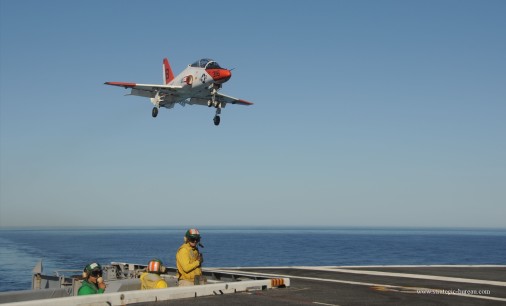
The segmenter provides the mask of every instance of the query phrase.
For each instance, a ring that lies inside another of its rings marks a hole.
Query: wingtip
[[[103,84],[107,85],[118,86],[128,88],[132,88],[136,86],[136,83],[120,82],[106,82]]]
[[[252,105],[255,103],[244,100],[240,99],[239,102],[245,105],[249,105],[247,106]]]

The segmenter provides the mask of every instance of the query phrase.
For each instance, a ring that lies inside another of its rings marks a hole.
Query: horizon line
[[[480,226],[400,226],[396,225],[392,226],[376,225],[203,225],[197,227],[202,230],[209,229],[213,230],[226,229],[247,229],[256,230],[280,229],[291,230],[328,230],[337,229],[344,230],[348,229],[361,230],[369,230],[373,229],[382,230],[506,230],[506,227]],[[14,230],[51,229],[97,230],[102,229],[129,230],[153,230],[158,229],[185,230],[190,227],[196,226],[182,225],[130,225],[126,226],[120,225],[81,225],[77,226],[73,225],[34,225],[32,226],[0,226],[0,230]]]

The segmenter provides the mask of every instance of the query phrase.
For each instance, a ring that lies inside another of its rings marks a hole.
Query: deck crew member
[[[154,258],[148,263],[147,272],[142,273],[140,277],[141,283],[141,290],[152,289],[158,289],[167,288],[168,286],[167,282],[159,275],[166,272],[166,268],[160,259]]]
[[[83,279],[82,284],[78,291],[78,295],[100,294],[104,293],[105,289],[106,289],[106,285],[103,281],[102,276],[102,267],[97,263],[91,263],[86,266],[83,271]]]
[[[203,257],[198,248],[197,249],[197,244],[203,247],[200,243],[201,236],[197,229],[188,229],[184,237],[184,242],[177,251],[176,258],[178,282],[178,286],[190,286],[196,284],[202,284],[203,282],[201,266],[203,262]]]

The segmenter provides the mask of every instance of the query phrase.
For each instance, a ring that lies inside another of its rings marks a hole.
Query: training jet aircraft
[[[206,58],[198,60],[189,66],[175,77],[173,73],[167,58],[163,59],[163,79],[164,83],[160,85],[154,84],[144,84],[121,82],[106,82],[103,84],[122,87],[131,89],[130,95],[149,97],[154,106],[152,110],[152,116],[157,117],[159,107],[172,108],[177,102],[183,106],[187,104],[194,105],[194,104],[203,105],[216,108],[216,112],[213,120],[216,127],[220,122],[221,109],[225,107],[227,103],[245,105],[252,105],[253,103],[222,94],[217,91],[223,86],[221,85],[231,78],[231,70],[223,68],[214,60]]]

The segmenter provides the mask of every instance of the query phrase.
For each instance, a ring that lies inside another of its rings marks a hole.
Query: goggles
[[[94,270],[92,271],[91,271],[90,275],[94,277],[101,277],[103,273],[102,270]]]
[[[187,241],[192,242],[199,242],[200,240],[200,236],[199,238],[195,238],[191,237],[187,239],[189,240]]]

